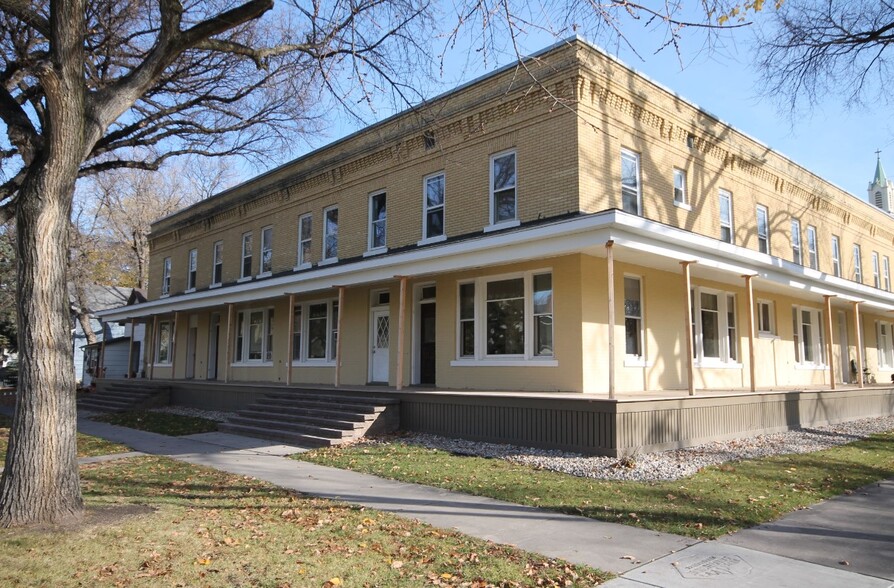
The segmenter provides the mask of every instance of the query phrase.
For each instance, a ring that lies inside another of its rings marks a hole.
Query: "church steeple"
[[[877,163],[874,177],[868,188],[868,199],[870,203],[891,214],[891,197],[894,196],[894,183],[887,179],[880,158],[880,151],[876,151],[877,157]]]

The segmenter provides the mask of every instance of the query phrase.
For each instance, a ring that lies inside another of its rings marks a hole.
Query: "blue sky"
[[[709,50],[704,38],[696,32],[682,34],[682,49],[679,56],[671,47],[655,52],[664,42],[664,31],[659,28],[646,29],[638,22],[622,22],[625,39],[637,50],[637,54],[616,39],[587,37],[590,41],[619,57],[622,61],[707,111],[859,198],[866,199],[866,189],[875,169],[876,149],[882,149],[882,161],[890,175],[894,173],[894,127],[883,104],[848,109],[842,96],[821,97],[811,110],[801,109],[795,113],[761,97],[757,71],[753,63],[751,44],[753,32],[746,28],[722,34]],[[438,83],[423,91],[426,96],[432,96],[512,62],[515,54],[507,45],[503,50],[489,55],[486,64],[480,53],[461,45],[448,54],[443,74]],[[324,133],[308,139],[307,150],[319,147],[359,129],[364,125],[346,115],[335,115],[325,122]],[[555,42],[557,38],[540,31],[521,38],[521,50],[526,53],[534,52]],[[380,105],[375,115],[365,117],[367,123],[384,118],[393,112],[385,105]],[[768,15],[757,15],[758,21]]]

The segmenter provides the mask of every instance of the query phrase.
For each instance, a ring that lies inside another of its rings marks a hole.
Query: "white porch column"
[[[827,355],[829,367],[830,387],[831,391],[836,389],[835,372],[833,356],[833,326],[831,300],[835,295],[824,295],[827,338]]]
[[[694,396],[695,389],[694,384],[694,344],[692,335],[692,324],[693,320],[691,300],[691,290],[690,265],[697,261],[684,261],[680,263],[683,269],[684,274],[685,296],[685,310],[686,322],[685,326],[686,346],[686,350],[687,356],[686,360],[688,383],[688,392],[690,396]]]
[[[335,366],[334,384],[337,388],[340,384],[340,378],[342,359],[341,351],[342,347],[343,334],[342,330],[343,326],[345,286],[337,286],[338,290],[338,307],[337,332]]]
[[[745,275],[741,277],[745,279],[748,308],[748,331],[750,386],[751,393],[756,391],[756,374],[755,357],[754,334],[754,302],[752,282],[753,275]]]
[[[147,357],[149,357],[149,378],[150,380],[154,379],[154,369],[156,350],[155,340],[157,336],[157,329],[158,319],[157,315],[154,315],[152,324],[150,341],[148,349]]]
[[[100,319],[100,330],[102,337],[100,344],[97,372],[97,378],[104,378],[105,374],[104,361],[104,355],[106,339],[105,334],[105,323]]]
[[[131,377],[131,363],[133,355],[134,337],[135,336],[136,320],[131,318],[131,334],[129,343],[127,363],[127,368],[126,377],[129,378]],[[133,377],[136,378],[136,372],[134,372]]]
[[[288,331],[287,354],[287,372],[286,385],[292,385],[293,355],[294,357],[294,319],[295,295],[290,293],[289,298]]]
[[[609,399],[614,399],[616,391],[615,380],[615,303],[614,294],[615,290],[614,277],[613,241],[609,239],[606,243],[607,275],[608,325],[608,391]]]
[[[856,346],[857,378],[859,388],[863,388],[865,384],[864,382],[863,369],[863,348],[861,322],[859,309],[860,301],[854,301],[855,327],[856,334],[855,336]]]
[[[407,276],[395,276],[400,279],[399,302],[398,330],[397,361],[396,386],[397,391],[402,390],[403,384],[404,348],[405,320],[407,285]]]
[[[177,337],[179,322],[180,312],[175,312],[174,315],[173,328],[171,342],[171,375],[170,379],[172,380],[176,379],[177,349]]]
[[[224,382],[227,383],[230,381],[231,373],[231,368],[233,349],[233,343],[232,339],[234,315],[234,304],[230,303],[227,306],[227,323],[226,332],[225,355]]]

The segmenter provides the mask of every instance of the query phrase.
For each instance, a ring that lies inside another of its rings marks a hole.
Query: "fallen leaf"
[[[391,563],[391,567],[394,569],[398,569],[402,567],[403,566],[403,562],[398,560],[396,560]]]
[[[631,555],[624,555],[620,557],[620,559],[625,560],[635,561],[636,559],[636,557]]]

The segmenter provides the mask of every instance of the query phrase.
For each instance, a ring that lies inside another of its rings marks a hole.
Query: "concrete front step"
[[[224,432],[277,441],[292,445],[303,447],[329,447],[340,444],[344,441],[339,438],[328,438],[310,434],[306,434],[294,433],[290,431],[270,429],[241,424],[229,423],[223,423],[219,425],[219,431]]]
[[[170,387],[154,387],[138,385],[131,386],[118,384],[112,384],[107,387],[103,387],[99,391],[91,393],[79,399],[77,407],[93,410],[109,412],[120,412],[169,405],[170,393]]]
[[[257,418],[243,417],[241,414],[230,418],[228,422],[232,424],[256,427],[262,429],[287,431],[291,433],[302,434],[308,434],[326,438],[340,439],[352,436],[353,429],[348,430],[335,428],[330,426],[325,426],[295,422],[291,422],[270,418]]]
[[[370,422],[376,419],[378,413],[374,412],[361,412],[346,410],[340,407],[326,408],[313,408],[298,406],[273,406],[259,402],[252,405],[248,410],[252,410],[268,414],[272,412],[279,414],[299,417],[304,416],[316,418],[342,420],[360,423]]]
[[[352,431],[365,428],[367,425],[365,420],[356,421],[350,420],[351,414],[344,414],[337,416],[330,416],[324,417],[286,413],[282,412],[274,414],[266,411],[248,409],[239,412],[239,418],[279,422],[289,424],[304,424],[312,426],[321,426],[348,431]]]
[[[339,399],[330,400],[319,398],[294,398],[272,397],[268,396],[257,401],[256,405],[267,406],[274,410],[284,407],[299,407],[344,410],[367,414],[374,414],[383,412],[388,405],[382,404],[378,404],[378,401],[360,402],[349,402]]]

